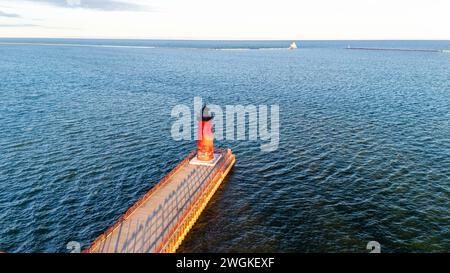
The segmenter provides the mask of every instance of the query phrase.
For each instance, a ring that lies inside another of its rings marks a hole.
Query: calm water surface
[[[260,142],[217,141],[217,146],[232,147],[238,162],[229,177],[219,190],[181,247],[181,252],[341,252],[365,252],[368,240],[380,241],[384,252],[416,251],[421,252],[450,251],[450,54],[419,52],[358,51],[344,49],[347,45],[358,46],[450,49],[450,41],[368,41],[312,41],[298,44],[303,47],[297,51],[277,50],[206,50],[210,49],[286,47],[290,41],[277,42],[64,40],[1,39],[0,42],[61,43],[92,45],[123,45],[132,47],[92,47],[1,44],[0,52],[0,249],[11,252],[66,252],[67,241],[79,241],[85,247],[109,226],[195,147],[192,141],[174,142],[170,136],[172,107],[178,104],[193,105],[193,96],[200,96],[215,104],[279,104],[281,121],[279,150],[271,153],[260,152]]]

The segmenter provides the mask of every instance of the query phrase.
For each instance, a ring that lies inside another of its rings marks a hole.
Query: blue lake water
[[[176,104],[192,106],[195,95],[218,105],[276,104],[280,106],[280,141],[278,150],[268,153],[260,150],[260,141],[218,141],[215,146],[232,148],[237,158],[236,165],[180,248],[181,252],[366,252],[367,241],[379,241],[384,252],[433,252],[450,251],[450,54],[433,52],[407,52],[346,50],[346,46],[450,49],[450,41],[315,41],[299,42],[299,50],[206,50],[211,49],[254,49],[287,47],[291,41],[174,41],[43,39],[0,39],[0,249],[10,252],[65,252],[68,241],[78,241],[85,247],[109,226],[195,147],[195,141],[172,141],[170,131],[174,120],[170,114]],[[49,43],[73,45],[44,45]]]

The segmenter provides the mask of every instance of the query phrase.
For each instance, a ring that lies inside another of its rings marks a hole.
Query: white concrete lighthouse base
[[[215,166],[222,156],[223,155],[214,153],[214,159],[209,161],[205,161],[199,160],[196,156],[190,160],[190,164],[194,165],[205,166]]]

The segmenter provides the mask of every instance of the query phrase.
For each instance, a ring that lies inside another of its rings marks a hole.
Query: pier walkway
[[[235,162],[235,158],[230,149],[226,150],[215,150],[222,155],[218,163],[214,166],[201,166],[189,164],[189,160],[195,156],[195,150],[187,157],[170,173],[125,213],[120,217],[116,223],[94,241],[89,248],[83,251],[89,253],[126,253],[175,252],[200,214]]]

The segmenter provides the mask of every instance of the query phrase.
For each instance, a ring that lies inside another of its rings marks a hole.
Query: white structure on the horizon
[[[289,49],[297,49],[298,48],[295,42],[292,42],[289,47]]]

